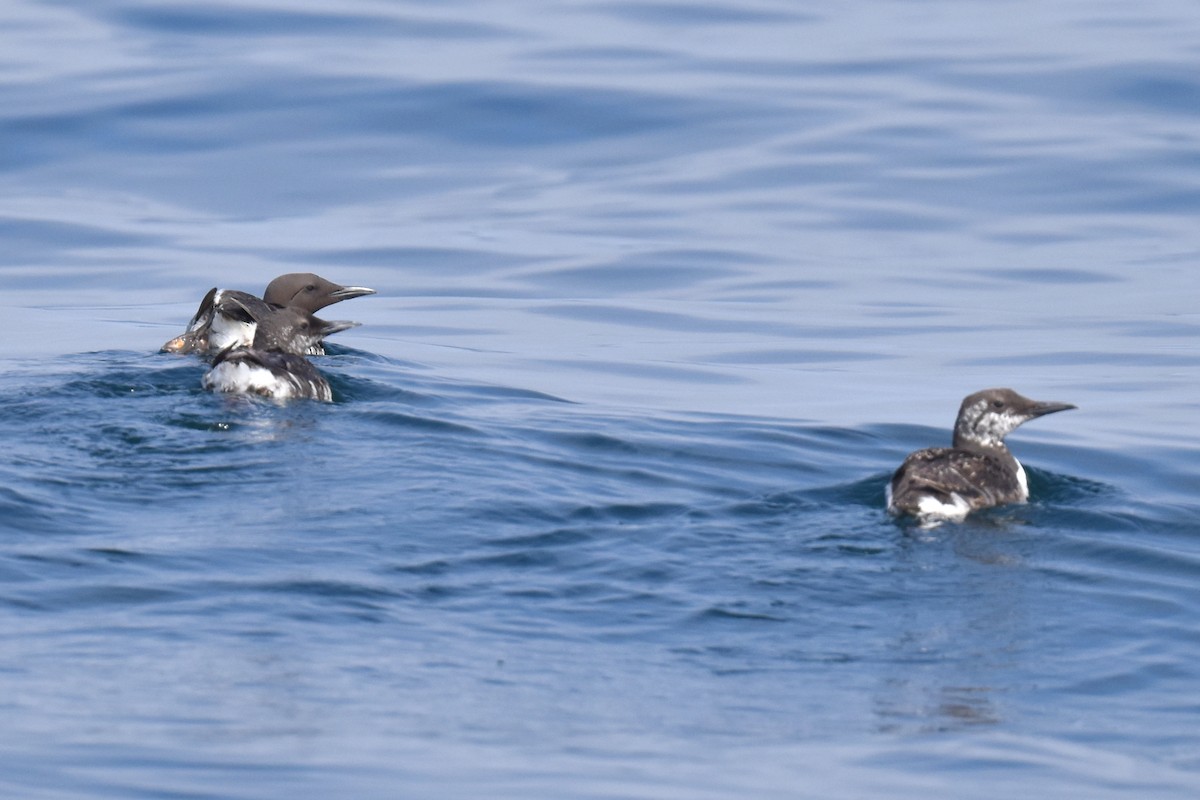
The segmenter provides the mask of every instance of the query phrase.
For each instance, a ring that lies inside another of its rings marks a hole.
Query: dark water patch
[[[732,270],[693,266],[668,266],[650,263],[631,263],[627,265],[611,264],[583,267],[562,268],[534,273],[526,273],[524,278],[540,288],[547,289],[556,287],[561,291],[568,291],[574,295],[595,293],[597,288],[603,287],[606,294],[611,294],[613,287],[618,285],[623,293],[637,294],[674,288],[689,287],[705,281],[725,278],[737,273]]]
[[[1125,282],[1123,278],[1093,270],[1051,268],[1033,269],[1017,269],[1009,267],[1002,270],[971,270],[973,274],[1000,281],[1010,281],[1020,283],[1074,285],[1096,284]]]
[[[967,330],[978,331],[982,329],[977,321],[971,324],[886,325],[873,325],[860,322],[849,326],[769,322],[749,313],[733,318],[726,316],[701,316],[628,307],[622,308],[593,303],[573,305],[554,305],[530,308],[529,312],[564,319],[623,326],[636,329],[659,330],[686,333],[752,334],[789,341],[806,340],[886,339],[901,336],[915,336],[933,334],[960,334]],[[943,309],[930,309],[930,317],[945,317],[948,313]]]
[[[572,401],[543,392],[506,385],[450,381],[428,373],[428,368],[394,359],[363,359],[354,356],[318,362],[328,364],[327,371],[331,384],[344,390],[343,399],[356,406],[380,409],[393,404],[423,408],[452,410],[460,407],[540,404],[573,405]]]
[[[417,592],[412,590],[397,591],[368,583],[317,577],[300,578],[269,575],[264,579],[201,581],[193,587],[201,601],[199,610],[218,619],[233,620],[242,615],[272,619],[276,625],[287,625],[289,621],[320,625],[366,624],[372,627],[395,619],[396,611],[417,597]],[[180,612],[187,616],[195,615],[196,611],[185,607]]]
[[[1080,443],[1048,444],[1042,439],[1052,437],[1052,432],[1042,431],[1036,440],[1032,434],[1023,441],[1009,443],[1030,472],[1049,467],[1069,481],[1062,489],[1080,496],[1079,500],[1091,503],[1099,502],[1121,508],[1135,499],[1161,497],[1164,493],[1177,497],[1189,497],[1200,483],[1200,463],[1191,448],[1179,448],[1174,441],[1170,447],[1155,446],[1147,443],[1134,447],[1095,447]]]
[[[869,208],[861,207],[844,210],[839,214],[840,224],[853,229],[868,231],[896,231],[947,232],[959,229],[961,225],[959,219],[948,213],[940,213],[925,209]]]
[[[490,571],[494,569],[511,570],[551,570],[570,569],[575,560],[562,553],[545,549],[519,549],[513,551],[483,555],[474,555],[463,560],[463,565],[475,570]]]
[[[581,507],[571,512],[570,517],[573,521],[610,521],[619,524],[644,522],[650,520],[657,520],[667,517],[682,517],[689,516],[695,518],[699,514],[687,506],[669,503],[651,503],[643,504],[618,503],[601,506],[590,505]]]
[[[84,580],[77,580],[73,586],[56,586],[29,592],[24,598],[31,608],[50,613],[78,613],[80,609],[88,609],[102,614],[106,609],[143,608],[158,608],[190,599],[190,594],[173,587],[157,587],[141,585],[125,585],[117,583],[89,583]]]
[[[387,567],[385,571],[405,574],[422,575],[444,575],[453,571],[455,567],[453,562],[443,559],[435,559],[409,564],[398,564]]]
[[[1082,504],[1071,506],[1056,505],[1036,495],[1031,503],[1026,518],[1050,530],[1084,531],[1093,534],[1117,534],[1136,535],[1145,531],[1152,522],[1128,510],[1101,505],[1097,508],[1089,508]]]
[[[604,423],[604,431],[574,430],[560,427],[560,423],[548,423],[524,434],[527,441],[543,443],[549,450],[536,450],[526,456],[548,465],[554,464],[582,475],[611,476],[630,486],[640,487],[640,492],[673,487],[692,489],[704,495],[719,497],[743,494],[767,473],[778,468],[793,469],[792,452],[783,442],[747,442],[739,438],[737,425],[720,426],[724,441],[714,442],[709,439],[718,428],[702,427],[693,431],[687,427],[670,429],[661,428],[637,432],[609,433],[622,427],[619,420]],[[741,480],[729,481],[727,470],[745,470]],[[796,472],[804,472],[804,466],[796,466]]]
[[[543,392],[516,387],[497,385],[474,384],[464,388],[465,393],[472,398],[482,401],[489,401],[493,403],[534,404],[548,403],[552,404],[575,405],[574,401]]]
[[[1118,488],[1110,484],[1080,476],[1063,474],[1030,466],[1026,463],[1025,468],[1031,496],[1037,498],[1039,503],[1050,505],[1082,506],[1119,498],[1122,493]]]
[[[296,764],[286,766],[239,751],[235,745],[223,756],[182,753],[159,744],[101,741],[85,734],[58,742],[38,759],[21,759],[24,765],[0,779],[0,785],[17,796],[40,798],[49,781],[69,793],[61,796],[109,798],[169,798],[173,800],[263,800],[305,791],[321,785],[336,793],[338,787],[354,786],[356,791],[375,797],[395,774],[385,778],[386,771],[370,769],[364,771]],[[126,714],[125,724],[181,724],[181,719],[138,719]],[[303,730],[281,727],[282,735],[302,736]],[[207,719],[206,724],[219,724],[221,720]],[[224,784],[220,789],[213,789],[214,781]]]
[[[964,80],[977,87],[986,87],[1006,93],[1018,93],[1052,99],[1057,103],[1067,103],[1073,106],[1126,107],[1167,114],[1194,114],[1197,99],[1200,95],[1200,84],[1193,75],[1166,64],[1100,64],[1082,68],[1064,67],[1034,70],[1016,68],[995,72],[979,72],[968,70],[945,75],[944,79],[956,82]]]
[[[39,580],[49,580],[76,577],[79,572],[101,570],[105,573],[152,571],[168,566],[167,561],[154,554],[113,547],[84,547],[76,549],[40,549],[36,551],[15,551],[10,556],[14,561],[35,566]]]
[[[888,325],[858,324],[851,326],[825,326],[819,329],[797,328],[796,333],[803,331],[802,338],[814,340],[834,340],[839,341],[865,339],[893,340],[900,337],[927,336],[931,335],[952,336],[963,333],[969,328],[964,325],[939,323],[917,324],[909,322],[904,324]],[[947,316],[945,310],[932,310],[931,317]],[[970,327],[971,330],[981,330],[977,324]]]
[[[764,321],[760,318],[728,319],[599,304],[590,303],[574,305],[547,305],[530,309],[531,313],[566,319],[574,319],[655,330],[700,333],[759,333],[765,335],[801,338],[804,332],[803,328]]]
[[[709,280],[724,279],[743,274],[744,266],[762,263],[763,257],[757,254],[714,250],[678,250],[641,253],[635,256],[625,256],[602,264],[528,272],[523,277],[543,287],[556,287],[577,294],[591,295],[601,288],[607,296],[615,290],[622,293],[638,293],[674,288],[691,287]]]
[[[418,247],[374,247],[314,250],[282,251],[281,255],[293,262],[346,266],[385,267],[402,271],[406,274],[425,273],[437,276],[483,274],[500,269],[521,267],[543,260],[525,253],[519,256],[491,250],[474,250],[458,248]]]
[[[404,596],[388,589],[357,582],[340,581],[336,580],[295,579],[272,582],[241,584],[229,584],[230,589],[271,594],[294,595],[312,598],[324,598],[341,601],[360,601],[366,603],[384,603]]]
[[[747,501],[737,502],[727,507],[726,513],[735,518],[766,519],[775,520],[783,516],[789,517],[807,512],[815,512],[824,505],[818,500],[814,500],[807,496],[808,492],[794,491],[776,493]]]
[[[647,449],[646,445],[611,434],[586,431],[561,431],[543,430],[536,432],[544,439],[565,446],[571,449],[606,454],[617,454],[628,457],[636,456]]]
[[[645,46],[640,47],[630,46],[582,46],[568,49],[549,47],[529,50],[523,55],[526,60],[578,63],[593,61],[610,68],[615,65],[628,65],[634,68],[640,68],[649,65],[662,65],[677,62],[679,58],[677,53],[667,49]]]
[[[372,156],[360,146],[331,158],[318,143],[348,136],[359,142],[375,140],[375,149],[394,150],[402,141],[405,159],[427,151],[444,163],[449,148],[470,161],[499,150],[518,152],[539,148],[539,160],[549,156],[548,149],[587,152],[587,169],[598,169],[629,157],[589,147],[597,141],[619,141],[632,150],[643,138],[667,138],[680,130],[703,131],[711,146],[737,138],[737,132],[765,112],[732,100],[725,110],[678,95],[616,88],[579,91],[574,88],[503,81],[472,80],[410,85],[375,79],[306,78],[301,81],[265,78],[211,81],[161,97],[123,99],[98,106],[27,114],[2,121],[0,131],[23,148],[23,162],[69,162],[79,153],[79,141],[102,142],[111,159],[136,158],[143,169],[121,172],[120,191],[168,193],[170,202],[218,210],[239,203],[241,214],[261,214],[269,207],[296,211],[325,208],[333,203],[390,194],[398,180],[349,166]],[[256,141],[271,141],[270,153],[249,146],[236,136],[238,130],[254,128]],[[306,181],[296,184],[294,164],[302,159]],[[193,179],[200,173],[220,177],[218,192],[211,181]]]
[[[1200,334],[1200,323],[1195,323],[1182,319],[1163,319],[1139,320],[1117,319],[1102,323],[1105,327],[1124,336],[1135,338],[1166,339],[1196,338]]]
[[[667,363],[656,363],[650,364],[619,361],[606,361],[592,360],[584,362],[555,359],[539,359],[538,363],[550,366],[560,366],[617,376],[668,379],[675,382],[699,385],[745,384],[748,380],[740,376],[713,370]]]
[[[891,472],[867,476],[844,483],[803,490],[799,494],[810,498],[828,507],[848,508],[852,507],[876,509],[882,508],[886,485],[891,480]]]
[[[146,563],[154,558],[149,554],[116,547],[95,547],[85,549],[86,553],[97,556],[110,563],[133,564]]]
[[[1195,115],[1198,102],[1200,102],[1200,84],[1192,75],[1171,75],[1158,72],[1137,76],[1125,76],[1113,87],[1113,97],[1162,112],[1182,114],[1191,117]]]
[[[594,10],[620,18],[653,25],[672,27],[738,25],[761,25],[792,24],[816,21],[819,17],[815,15],[762,9],[734,8],[713,3],[636,3],[606,3],[593,5]]]
[[[6,242],[2,258],[6,264],[23,267],[33,261],[50,260],[65,250],[162,245],[161,237],[86,224],[53,220],[0,216],[0,237]],[[6,268],[3,273],[5,285],[11,288],[42,289],[46,284],[46,276],[43,270],[25,272]],[[103,280],[94,269],[80,269],[71,275],[65,276],[58,272],[59,278],[70,277],[76,285],[92,287],[103,285]],[[146,273],[157,272],[147,268]]]
[[[488,540],[485,546],[508,548],[514,547],[523,548],[535,548],[569,546],[579,545],[593,540],[594,536],[585,531],[575,528],[560,528],[549,531],[509,536]]]
[[[183,4],[170,8],[142,8],[122,9],[110,14],[109,18],[121,25],[174,37],[210,36],[221,37],[268,38],[287,36],[331,37],[348,36],[371,38],[466,39],[504,37],[512,34],[499,26],[390,14],[347,14],[328,12],[234,8],[209,9],[199,5]]]
[[[862,177],[862,166],[805,154],[804,159],[765,167],[753,167],[733,170],[709,177],[680,176],[669,181],[660,181],[654,185],[657,190],[674,195],[687,195],[708,196],[714,193],[724,193],[737,188],[759,192],[772,188],[788,190],[798,186],[837,186]]]
[[[1141,587],[1153,585],[1157,594],[1171,598],[1168,602],[1179,604],[1181,596],[1169,590],[1170,586],[1183,587],[1193,583],[1200,574],[1200,555],[1170,546],[1155,531],[1144,526],[1137,528],[1105,528],[1101,526],[1087,527],[1081,525],[1074,528],[1072,534],[1055,540],[1053,569],[1061,569],[1068,564],[1077,566],[1074,578],[1094,585],[1102,591],[1126,589],[1131,581]],[[1186,606],[1197,605],[1192,599]]]
[[[457,145],[483,144],[486,149],[569,145],[602,139],[664,133],[682,128],[699,129],[730,126],[729,119],[738,117],[738,111],[731,107],[728,114],[715,115],[710,105],[693,103],[679,96],[611,90],[592,90],[582,93],[563,87],[519,85],[507,83],[462,82],[382,92],[364,105],[365,123],[395,130],[397,120],[406,120],[402,128]],[[743,115],[757,114],[749,108],[740,109]]]
[[[1120,352],[1066,351],[1041,351],[1034,353],[998,356],[993,355],[958,359],[948,362],[953,366],[1068,366],[1077,367],[1085,365],[1094,366],[1127,367],[1133,359],[1141,367],[1193,367],[1200,363],[1200,356],[1154,352],[1133,354]]]
[[[484,436],[483,431],[467,425],[408,414],[394,411],[378,410],[360,410],[355,412],[369,423],[377,423],[390,427],[400,428],[412,432],[433,432],[475,437]]]
[[[724,300],[731,303],[751,303],[776,302],[781,293],[790,294],[796,292],[812,292],[834,289],[836,285],[833,281],[814,280],[778,281],[750,281],[740,282],[736,280],[723,291]]]
[[[405,387],[395,378],[380,380],[380,370],[360,370],[353,372],[336,365],[333,369],[326,367],[322,372],[335,392],[335,400],[348,405],[359,406],[399,405],[404,407],[427,408],[437,408],[445,405],[444,399],[432,394]],[[366,377],[372,373],[376,377]]]
[[[881,354],[860,352],[786,348],[788,349],[767,349],[751,351],[728,352],[700,357],[702,361],[710,361],[715,363],[772,365],[781,364],[844,364],[849,362],[885,360],[896,356]]]
[[[10,533],[20,532],[28,534],[41,532],[46,533],[55,533],[88,525],[90,521],[79,508],[69,509],[55,499],[49,498],[40,498],[30,491],[3,485],[0,489],[0,526]]]
[[[697,623],[748,622],[787,622],[786,618],[759,611],[754,611],[739,607],[714,606],[697,613],[696,618]]]
[[[86,395],[118,396],[129,392],[132,386],[169,392],[178,390],[188,377],[196,377],[192,387],[198,386],[203,369],[202,362],[158,353],[112,350],[102,350],[72,354],[27,366],[21,377],[33,381],[41,388],[51,388],[59,392]]]

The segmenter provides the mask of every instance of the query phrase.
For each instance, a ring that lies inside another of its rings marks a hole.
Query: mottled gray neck
[[[1024,418],[1008,410],[996,412],[985,399],[962,408],[956,422],[953,440],[953,447],[985,454],[1013,463],[1015,468],[1016,461],[1004,443],[1004,437],[1023,422]]]

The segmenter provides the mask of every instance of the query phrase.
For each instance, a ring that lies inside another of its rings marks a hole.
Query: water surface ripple
[[[1200,174],[1195,48],[1200,21],[1190,4],[884,3],[801,9],[780,0],[732,2],[271,3],[13,2],[0,12],[0,441],[0,697],[0,795],[33,798],[493,797],[498,798],[1195,797],[1200,788],[1196,689],[1200,658],[1200,439],[1195,435]],[[362,321],[320,359],[336,402],[278,404],[203,392],[201,361],[158,353],[213,284],[259,292],[274,275],[302,269],[380,291],[322,313]],[[944,442],[961,396],[994,384],[1080,407],[1021,429],[1010,442],[1029,472],[1032,502],[920,530],[883,512],[883,484],[907,451]]]

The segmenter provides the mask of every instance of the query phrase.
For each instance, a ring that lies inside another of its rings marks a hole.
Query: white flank
[[[959,495],[955,493],[951,495],[951,503],[944,503],[931,496],[922,497],[918,503],[918,515],[924,519],[933,519],[955,521],[961,521],[967,516],[971,509],[969,503]]]
[[[294,388],[289,381],[281,380],[268,369],[239,362],[223,361],[204,375],[202,382],[204,388],[217,391],[236,393],[254,394],[281,399],[287,399],[293,396]]]
[[[1016,477],[1020,487],[1021,501],[1027,501],[1029,496],[1027,476],[1023,467],[1018,460],[1017,465]]]

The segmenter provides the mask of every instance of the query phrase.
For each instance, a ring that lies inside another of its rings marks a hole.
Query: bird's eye
[[[992,405],[994,408],[999,409],[1004,407],[1004,402],[1001,400],[993,400]]]
[[[315,292],[317,287],[313,284],[309,284],[305,287],[304,291],[311,292]]]

